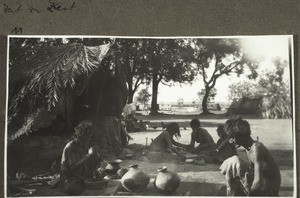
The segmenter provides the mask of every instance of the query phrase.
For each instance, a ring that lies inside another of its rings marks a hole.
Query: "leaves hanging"
[[[10,68],[10,87],[15,87],[10,91],[9,110],[9,120],[16,116],[21,106],[25,100],[34,107],[43,106],[50,110],[55,106],[62,96],[67,88],[76,89],[76,80],[80,77],[88,78],[91,74],[100,68],[100,64],[102,60],[107,54],[110,48],[111,44],[107,44],[93,47],[88,47],[81,44],[66,44],[64,45],[56,46],[38,45],[28,48],[24,48],[25,52],[19,51],[24,57],[15,62]]]

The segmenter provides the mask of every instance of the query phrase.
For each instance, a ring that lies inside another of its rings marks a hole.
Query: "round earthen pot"
[[[145,189],[148,185],[150,181],[150,177],[145,173],[142,170],[138,169],[138,165],[130,165],[129,168],[128,172],[121,178],[121,183],[123,187],[127,190],[131,192],[140,192]]]
[[[163,194],[169,194],[175,192],[178,188],[180,184],[180,179],[178,175],[178,174],[168,171],[167,172],[167,167],[163,167],[163,168],[158,169],[158,173],[159,172],[154,181],[154,185],[157,191]]]

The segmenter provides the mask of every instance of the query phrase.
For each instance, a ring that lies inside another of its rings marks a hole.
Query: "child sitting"
[[[228,158],[234,156],[232,155],[236,155],[236,149],[233,145],[229,143],[227,136],[224,129],[224,124],[220,124],[217,129],[217,133],[220,139],[217,142],[216,148],[218,161],[222,163],[222,162]]]

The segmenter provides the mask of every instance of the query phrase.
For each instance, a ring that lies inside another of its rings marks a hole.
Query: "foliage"
[[[144,39],[118,39],[117,42],[119,46],[119,50],[121,51],[121,61],[122,65],[124,65],[126,69],[126,79],[128,86],[129,95],[127,103],[132,103],[134,94],[141,84],[149,83],[150,80],[149,75],[147,75],[149,69],[148,65],[146,49],[147,41]]]
[[[284,82],[284,71],[288,66],[288,62],[277,58],[273,60],[273,62],[276,68],[274,70],[270,70],[260,76],[258,83],[242,82],[237,83],[229,86],[229,98],[234,101],[242,101],[248,98],[256,99],[260,98],[260,103],[259,110],[264,118],[290,118],[292,114],[291,109],[291,93],[290,86],[289,82]],[[232,104],[232,107],[237,105]]]
[[[256,78],[257,76],[256,70],[257,66],[257,62],[250,59],[242,48],[238,39],[190,39],[190,45],[194,46],[195,52],[194,54],[195,58],[195,62],[199,69],[202,76],[205,87],[205,92],[202,103],[203,114],[209,113],[207,106],[207,103],[210,91],[215,87],[217,81],[221,76],[226,75],[230,75],[231,73],[235,73],[239,76],[245,72],[246,65],[252,73],[247,76],[250,78]]]
[[[185,44],[186,40],[182,39],[148,39],[147,54],[149,62],[149,71],[148,75],[152,78],[152,95],[151,114],[156,114],[158,110],[157,101],[158,86],[160,83],[167,84],[171,82],[177,82],[181,83],[185,82],[189,82],[193,80],[196,74],[195,68],[193,68],[191,64],[193,60],[191,56],[193,53],[193,49],[189,46]]]
[[[151,95],[148,90],[148,88],[143,88],[145,89],[141,89],[138,93],[138,96],[136,97],[136,101],[144,105],[144,108],[147,106],[150,99]]]
[[[40,108],[50,111],[61,107],[60,111],[65,112],[69,111],[69,106],[65,104],[70,98],[80,95],[85,88],[87,80],[94,72],[100,69],[106,72],[110,72],[108,68],[104,68],[100,63],[109,53],[111,43],[105,44],[102,40],[97,42],[104,44],[95,46],[86,46],[82,43],[87,42],[83,39],[75,39],[65,40],[58,38],[31,39],[15,38],[11,38],[9,54],[9,79],[8,122],[10,123],[13,119],[21,114],[34,114]]]
[[[289,82],[285,82],[283,77],[285,68],[288,67],[288,62],[277,58],[273,60],[276,67],[275,71],[269,71],[259,80],[259,84],[261,91],[268,98],[264,102],[263,109],[264,117],[269,118],[289,118],[292,116],[291,101],[291,93],[290,86]]]
[[[229,87],[229,92],[228,96],[229,100],[233,101],[236,100],[240,99],[244,97],[250,98],[255,97],[258,95],[259,95],[258,92],[259,91],[256,84],[252,82],[244,81],[246,82],[240,82],[232,84]]]
[[[214,101],[213,100],[213,99],[217,94],[217,90],[216,88],[212,88],[210,92],[209,93],[208,100],[207,98],[208,102]],[[201,89],[201,91],[199,92],[197,92],[197,94],[201,102],[203,100],[205,93],[205,89]]]

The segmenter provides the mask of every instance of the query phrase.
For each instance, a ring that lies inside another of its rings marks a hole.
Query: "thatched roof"
[[[50,114],[59,110],[61,102],[64,98],[67,92],[71,91],[73,95],[79,95],[84,89],[84,82],[96,71],[103,69],[100,63],[110,52],[111,44],[107,44],[98,46],[85,46],[82,44],[67,44],[59,46],[38,46],[28,49],[24,48],[27,52],[27,56],[20,59],[12,65],[10,65],[9,72],[9,85],[8,118],[8,125],[12,124],[8,131],[8,140],[13,140],[23,134],[51,124],[51,119],[56,117]],[[18,117],[22,124],[13,121]],[[36,120],[39,120],[39,125]]]

